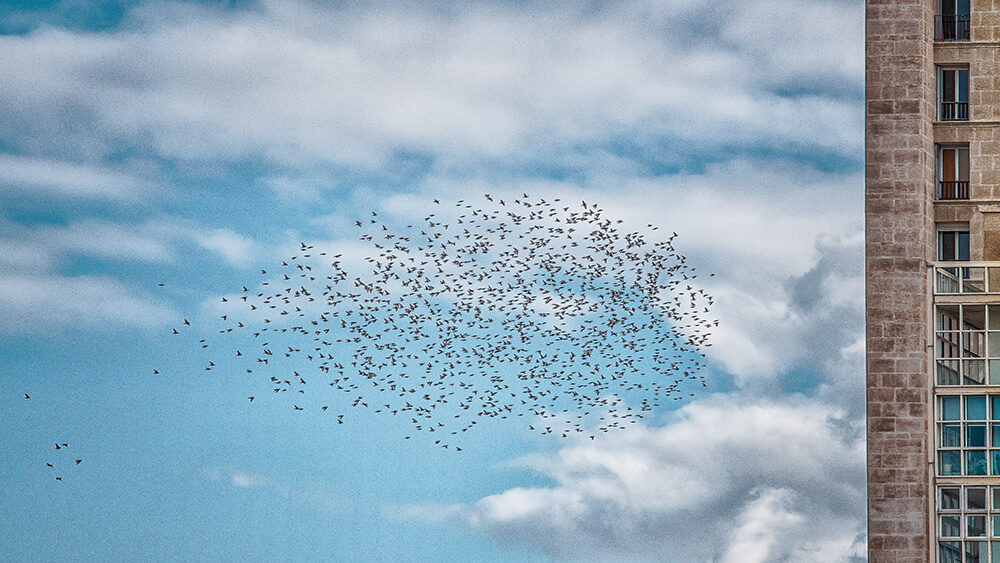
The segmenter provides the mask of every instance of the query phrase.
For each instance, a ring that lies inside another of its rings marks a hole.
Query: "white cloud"
[[[60,327],[118,327],[125,326],[151,329],[164,326],[178,318],[178,314],[172,308],[134,290],[115,280],[102,276],[66,276],[43,274],[0,274],[0,295],[5,296],[0,302],[0,318],[4,319],[0,331],[7,332],[35,331]]]
[[[394,8],[324,8],[306,2],[263,2],[259,9],[228,12],[163,4],[138,10],[138,20],[116,32],[94,35],[41,28],[25,36],[0,38],[0,48],[11,55],[0,61],[0,117],[4,118],[0,131],[20,149],[41,153],[63,150],[86,156],[123,144],[149,143],[160,155],[194,160],[263,157],[299,170],[325,162],[376,168],[402,151],[426,152],[450,164],[496,158],[529,161],[552,148],[613,143],[619,138],[652,139],[668,136],[681,145],[819,149],[838,154],[858,155],[861,117],[855,101],[815,93],[804,95],[773,91],[776,82],[851,84],[860,93],[859,62],[845,64],[840,57],[816,56],[816,29],[803,30],[803,13],[816,7],[826,16],[825,29],[858,28],[863,13],[827,2],[771,2],[764,8],[692,4],[689,19],[646,18],[638,4],[607,11],[578,11],[559,6],[525,12],[509,7],[473,5],[459,12]],[[62,121],[30,121],[28,115],[57,116],[59,107],[73,107],[88,127],[67,131]],[[781,35],[781,56],[761,60],[758,42]],[[54,139],[51,147],[31,146],[40,137]],[[836,39],[833,30],[818,37]]]
[[[247,266],[255,256],[255,245],[252,240],[228,229],[215,229],[206,233],[194,231],[190,234],[201,247],[216,252],[232,264],[238,266]]]
[[[206,467],[201,471],[205,476],[215,481],[227,482],[232,486],[243,489],[271,490],[290,500],[304,503],[321,512],[329,514],[335,514],[338,506],[338,496],[326,486],[318,483],[296,484],[291,484],[269,475],[249,472],[232,466]]]
[[[149,191],[149,182],[142,178],[117,169],[99,165],[83,164],[59,160],[0,154],[0,192],[19,190],[78,198],[89,198],[119,200],[133,200],[143,193]]]
[[[567,560],[635,560],[702,561],[742,556],[741,561],[846,561],[864,554],[864,441],[862,427],[844,423],[842,411],[812,401],[755,403],[730,397],[717,397],[683,407],[677,419],[661,427],[636,426],[601,440],[570,444],[551,455],[532,455],[519,462],[553,480],[551,487],[513,488],[465,506],[433,507],[431,520],[461,521],[500,543]],[[415,507],[402,507],[400,514],[421,518]]]

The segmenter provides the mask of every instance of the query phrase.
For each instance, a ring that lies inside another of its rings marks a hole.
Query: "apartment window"
[[[935,39],[939,41],[968,41],[970,37],[970,0],[941,0],[938,4],[938,13],[935,18]]]
[[[969,234],[969,228],[967,224],[939,224],[937,228],[937,259],[940,261],[967,261],[970,259]]]
[[[969,199],[969,150],[968,146],[937,146],[937,184],[935,198],[941,200],[960,200]]]
[[[1000,395],[949,395],[938,397],[937,443],[938,475],[943,477],[958,476],[1000,476]]]
[[[968,120],[969,78],[968,68],[948,68],[944,67],[939,69],[939,94],[940,102],[939,119],[945,121]]]
[[[943,486],[937,488],[937,520],[936,524],[939,549],[939,563],[963,563],[963,554],[965,563],[987,563],[1000,561],[1000,487],[976,485],[977,486]]]
[[[1000,385],[1000,305],[966,304],[940,304],[935,307],[935,362],[936,384],[940,386],[969,386]]]

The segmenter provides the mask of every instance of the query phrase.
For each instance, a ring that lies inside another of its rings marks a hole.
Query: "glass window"
[[[966,407],[967,405],[966,418],[969,420],[986,420],[986,396],[974,396],[966,398]]]
[[[966,450],[966,475],[987,475],[987,466],[986,451],[982,450]]]
[[[955,396],[941,397],[942,411],[942,420],[960,420],[960,397]]]
[[[983,487],[966,487],[967,501],[966,508],[969,510],[986,510],[986,489]]]
[[[939,173],[939,181],[947,184],[947,188],[941,188],[937,197],[941,199],[968,199],[968,150],[964,151],[965,156],[954,157],[955,149],[948,149],[942,152],[942,158],[959,158],[959,160],[947,165],[942,164]],[[966,261],[970,260],[969,246],[970,242],[968,226],[962,227],[941,227],[938,231],[938,260],[945,261]],[[957,183],[964,183],[964,197],[957,197],[957,193],[951,194],[955,197],[945,197],[951,193],[947,190],[957,190]]]
[[[939,146],[937,150],[937,178],[938,182],[935,197],[942,200],[962,200],[970,198],[969,187],[969,177],[970,163],[968,146],[951,147]],[[939,255],[947,256],[942,260],[968,260],[968,228],[960,229],[939,231]],[[958,258],[962,254],[961,249],[965,250],[965,258]]]
[[[957,563],[973,563],[1000,562],[1000,486],[989,487],[974,485],[946,486],[938,488],[937,502],[938,561],[945,561]],[[987,507],[987,492],[991,495],[992,503]],[[993,541],[985,541],[992,537]]]
[[[971,424],[967,426],[967,441],[966,446],[971,447],[986,447],[986,424]]]
[[[939,70],[939,91],[940,105],[939,120],[968,120],[969,71],[965,68],[954,68],[944,67]]]

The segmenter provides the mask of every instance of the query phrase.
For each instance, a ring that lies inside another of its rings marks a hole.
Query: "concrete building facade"
[[[866,254],[868,469],[868,524],[869,560],[875,562],[1000,563],[1000,0],[866,0]]]

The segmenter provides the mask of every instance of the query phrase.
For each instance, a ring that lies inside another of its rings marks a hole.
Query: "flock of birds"
[[[58,474],[59,472],[57,467],[50,460],[44,465],[50,469],[57,473],[54,477],[56,481],[63,481],[63,476]],[[69,448],[69,443],[60,443],[56,442],[54,446],[54,451],[61,451],[63,456],[67,453],[64,451]],[[73,459],[73,465],[69,465],[69,462],[60,463],[60,467],[66,466],[73,467],[80,465],[83,461],[83,459]],[[31,398],[30,394],[24,393],[24,400],[30,400]]]
[[[486,194],[482,205],[459,201],[425,217],[422,222],[399,229],[382,222],[377,212],[355,223],[362,245],[372,250],[367,256],[328,252],[305,243],[275,271],[261,270],[262,280],[221,298],[218,334],[197,342],[209,354],[222,347],[227,352],[208,361],[206,371],[242,362],[238,369],[259,380],[271,400],[285,398],[292,409],[329,411],[341,425],[349,406],[407,419],[415,432],[424,432],[440,447],[461,451],[459,437],[485,419],[526,418],[527,428],[544,434],[589,436],[627,426],[668,399],[681,400],[685,383],[706,384],[699,373],[714,320],[707,317],[713,298],[695,285],[696,272],[672,246],[676,235],[657,237],[651,224],[642,232],[624,232],[595,205],[522,197],[508,201]],[[171,333],[187,332],[191,324],[187,319]],[[260,391],[247,397],[250,403],[262,399]],[[214,339],[232,338],[220,347]]]

